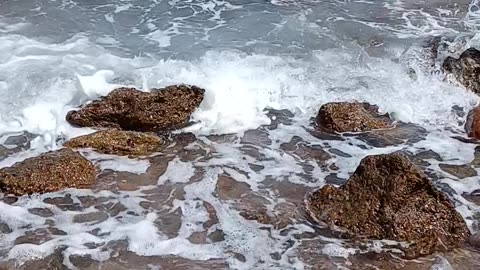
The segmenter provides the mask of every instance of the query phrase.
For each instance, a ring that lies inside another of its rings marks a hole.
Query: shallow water
[[[403,261],[380,252],[391,248],[386,241],[375,241],[360,249],[350,241],[338,238],[326,229],[312,223],[304,212],[303,199],[306,193],[327,183],[339,185],[345,182],[364,156],[401,150],[409,153],[439,189],[447,192],[473,232],[478,230],[480,150],[475,152],[478,142],[467,141],[462,127],[466,112],[480,100],[477,96],[448,81],[438,72],[438,65],[448,55],[457,55],[467,46],[480,47],[480,13],[478,0],[394,1],[295,1],[291,0],[179,1],[150,0],[146,1],[0,1],[0,138],[0,168],[48,150],[59,148],[64,140],[92,130],[72,128],[65,120],[66,112],[121,85],[135,86],[146,90],[176,83],[194,84],[207,89],[206,98],[192,118],[199,123],[186,129],[198,138],[188,145],[173,145],[161,153],[136,160],[83,152],[101,171],[96,184],[91,190],[72,190],[20,198],[3,197],[0,206],[0,257],[5,267],[15,269],[236,269],[376,269],[473,269],[478,268],[479,253],[470,247],[413,261]],[[380,110],[410,125],[395,130],[361,135],[327,136],[312,131],[311,119],[326,101],[366,101],[378,105]],[[449,43],[433,58],[424,47],[433,36],[440,36]],[[470,175],[459,177],[446,171],[443,164],[467,165]]]

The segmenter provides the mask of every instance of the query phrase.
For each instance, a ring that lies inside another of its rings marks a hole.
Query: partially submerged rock
[[[316,125],[318,129],[331,133],[340,132],[362,132],[391,127],[392,125],[392,121],[387,114],[383,115],[379,114],[378,107],[368,103],[352,102],[333,102],[322,105],[316,118]]]
[[[457,81],[464,85],[468,89],[480,95],[480,51],[474,48],[469,48],[461,54],[458,59],[451,57],[446,58],[443,64],[443,68],[445,72],[452,73]]]
[[[158,131],[181,128],[187,125],[191,115],[198,107],[203,100],[205,90],[195,86],[179,85],[175,85],[160,89],[154,89],[150,92],[144,92],[131,88],[120,88],[115,90],[106,96],[98,100],[86,105],[77,111],[70,111],[66,117],[67,121],[72,124],[83,127],[103,127],[127,130],[140,131]]]
[[[22,195],[26,194],[52,192],[58,191],[67,188],[85,188],[94,183],[96,176],[96,171],[93,164],[79,154],[67,149],[60,149],[62,150],[48,152],[36,157],[30,158],[17,163],[10,167],[1,169],[0,172],[0,190],[6,194]]]
[[[465,126],[465,130],[468,136],[473,138],[480,139],[480,106],[477,106],[474,108],[468,113],[466,122]]]
[[[74,138],[68,141],[63,145],[66,147],[75,149],[82,148],[91,148],[98,152],[106,154],[123,155],[137,156],[148,155],[158,150],[160,146],[166,139],[152,134],[131,131],[111,130],[105,130]]]
[[[347,183],[339,188],[329,185],[309,194],[306,200],[307,209],[314,220],[326,222],[332,229],[344,232],[348,236],[353,237],[357,236],[372,239],[384,239],[409,242],[410,246],[404,250],[406,257],[411,258],[429,254],[437,250],[447,250],[458,246],[463,243],[470,233],[462,217],[455,211],[454,207],[445,194],[438,191],[424,174],[418,170],[412,162],[401,154],[395,153],[384,155],[369,156],[363,159],[358,167]]]
[[[446,164],[440,163],[439,166],[441,170],[456,177],[460,179],[477,176],[477,172],[476,171],[471,165],[467,164],[459,165]]]

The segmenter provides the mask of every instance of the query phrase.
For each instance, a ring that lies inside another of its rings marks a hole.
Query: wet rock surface
[[[445,72],[453,74],[456,80],[462,84],[468,89],[480,95],[480,51],[474,48],[469,48],[461,54],[458,59],[451,57],[446,58],[443,64],[443,68]]]
[[[310,193],[306,200],[307,209],[312,217],[319,222],[324,221],[334,230],[338,230],[351,237],[365,237],[371,239],[386,239],[409,242],[411,246],[403,249],[407,258],[412,258],[429,254],[437,250],[444,251],[460,246],[469,235],[469,231],[463,219],[455,210],[448,198],[434,187],[422,172],[401,153],[384,155],[370,156],[363,159],[352,176],[345,185],[339,188],[327,185],[317,191]]]
[[[468,136],[473,138],[480,139],[480,106],[477,106],[474,108],[468,113],[467,118],[465,125],[465,130]]]
[[[345,134],[349,136],[354,136],[360,140],[363,141],[369,145],[376,147],[386,147],[396,145],[405,144],[410,145],[419,141],[424,140],[428,133],[425,129],[419,126],[413,124],[401,123],[397,123],[394,127],[385,129],[381,129],[354,135],[352,134]]]
[[[332,133],[339,132],[337,133],[348,132],[361,132],[392,127],[392,121],[388,115],[381,115],[378,110],[377,106],[366,103],[354,102],[333,102],[322,105],[316,118],[316,127],[321,130]]]
[[[11,155],[20,152],[29,148],[31,140],[35,138],[35,135],[26,132],[24,133],[12,135],[4,135],[8,137],[4,141],[0,146],[0,160],[2,160]]]
[[[476,171],[473,167],[467,164],[461,165],[443,164],[439,164],[439,166],[443,171],[456,177],[460,179],[477,176],[477,172]]]
[[[67,149],[60,149],[62,150],[48,152],[32,158],[16,163],[12,167],[0,169],[0,190],[6,194],[22,195],[26,194],[52,192],[61,190],[67,188],[84,188],[88,187],[95,182],[96,170],[92,163],[79,154]]]
[[[112,130],[99,131],[94,133],[74,138],[68,141],[63,145],[66,147],[75,149],[82,148],[91,148],[98,152],[106,154],[122,155],[137,156],[148,155],[156,151],[160,148],[161,144],[165,143],[165,138],[152,134],[130,131]]]
[[[190,116],[198,107],[203,100],[205,90],[195,86],[179,85],[174,85],[159,89],[154,89],[150,92],[143,92],[133,88],[120,88],[113,91],[105,97],[86,105],[77,111],[72,111],[67,114],[66,118],[68,122],[74,125],[84,127],[102,127],[136,131],[160,131],[184,127],[188,124]]]

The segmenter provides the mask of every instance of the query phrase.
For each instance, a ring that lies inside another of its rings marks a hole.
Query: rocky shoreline
[[[188,145],[195,144],[202,145],[202,141],[189,133],[180,133],[181,129],[191,124],[191,115],[201,106],[206,90],[196,86],[182,85],[174,85],[159,89],[154,89],[147,93],[133,88],[120,88],[97,100],[84,105],[79,110],[67,112],[66,119],[73,126],[95,128],[96,132],[67,140],[61,149],[23,160],[10,167],[0,169],[0,190],[3,194],[3,202],[8,198],[16,202],[19,196],[55,192],[70,188],[85,189],[99,187],[106,183],[120,190],[133,190],[144,184],[157,185],[157,181],[166,171],[167,164],[186,155],[193,160],[205,159],[210,154],[207,146],[189,150]],[[252,193],[249,187],[227,175],[217,180],[217,194],[221,199],[238,201],[238,209],[246,220],[254,220],[261,224],[272,224],[277,229],[287,228],[293,219],[300,218],[339,238],[352,240],[357,248],[373,240],[390,240],[406,244],[397,246],[402,260],[426,257],[436,252],[447,252],[467,246],[474,248],[480,248],[478,233],[471,235],[467,225],[448,196],[432,184],[431,177],[421,169],[425,159],[398,152],[364,157],[348,180],[336,178],[332,175],[319,190],[310,190],[305,187],[297,187],[302,199],[287,200],[273,217],[262,205],[262,198]],[[422,128],[410,123],[397,122],[387,114],[381,114],[377,106],[363,102],[350,101],[322,104],[309,131],[315,138],[342,141],[344,136],[354,136],[377,147],[383,147],[405,143],[424,135]],[[85,151],[124,157],[134,159],[139,158],[147,160],[152,164],[141,177],[145,183],[138,183],[135,176],[128,176],[132,183],[117,182],[118,175],[114,171],[101,172],[88,158]],[[461,54],[458,59],[447,57],[442,66],[444,72],[473,92],[480,94],[480,51],[470,48]],[[320,148],[315,148],[299,137],[279,146],[282,150],[300,158],[312,160],[334,171],[336,164],[327,164],[332,154]],[[471,164],[457,165],[439,164],[441,170],[460,179],[475,177],[478,160],[473,160]],[[465,133],[477,143],[480,138],[480,106],[476,105],[466,116]],[[222,240],[222,231],[212,229],[214,224],[204,224],[205,231],[192,236],[193,243],[208,243]],[[102,209],[98,215],[77,217],[77,222],[100,222],[105,215]],[[247,146],[240,150],[256,158],[262,158],[253,148],[249,148],[246,134],[243,139]],[[160,192],[181,198],[169,184],[157,186],[168,190]],[[260,127],[254,137],[258,145],[272,143],[261,140],[263,131]],[[469,200],[477,200],[480,196],[476,194],[460,194]],[[171,153],[167,159],[157,160],[156,153]],[[194,170],[189,179],[195,179],[201,172]],[[11,229],[6,226],[1,233],[12,233]],[[74,207],[72,202],[62,202],[66,207]],[[215,214],[213,210],[209,212],[211,220],[215,220]],[[87,266],[93,269],[96,263],[89,261]],[[48,262],[46,266],[63,269]],[[221,269],[224,262],[214,261]],[[352,254],[355,259],[364,255]],[[151,205],[144,208],[162,207]],[[125,247],[122,252],[129,253]]]

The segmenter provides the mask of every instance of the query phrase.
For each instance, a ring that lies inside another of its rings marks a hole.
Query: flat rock
[[[410,246],[404,249],[405,257],[412,258],[429,254],[435,251],[443,251],[455,248],[463,243],[470,233],[464,221],[446,195],[437,190],[423,173],[417,169],[409,159],[400,153],[382,155],[366,156],[346,184],[338,188],[330,185],[326,185],[320,189],[309,194],[306,199],[307,210],[313,219],[319,222],[326,222],[333,231],[340,231],[351,237],[360,237],[370,239],[385,239],[405,242],[409,242]]]
[[[323,163],[332,157],[331,155],[323,149],[322,145],[313,145],[305,141],[301,138],[297,136],[293,136],[289,143],[282,143],[279,148],[288,153],[293,154],[303,160],[314,160],[318,162]]]
[[[203,100],[205,90],[195,86],[181,85],[173,85],[160,89],[154,89],[150,92],[143,92],[133,88],[120,88],[113,91],[106,96],[89,104],[85,105],[78,111],[71,111],[67,114],[66,118],[68,122],[74,125],[84,127],[102,127],[136,131],[160,131],[180,128],[185,127],[188,123],[191,115],[198,107]]]
[[[152,134],[130,131],[116,130],[112,129],[110,130],[105,130],[74,138],[68,141],[63,145],[66,147],[75,149],[82,148],[91,148],[97,152],[108,154],[135,156],[141,156],[148,155],[158,150],[161,144],[165,143],[165,138]]]
[[[316,117],[316,128],[331,133],[354,132],[362,132],[391,127],[392,125],[392,121],[387,114],[383,115],[380,114],[377,106],[359,102],[333,102],[322,105]]]
[[[443,64],[443,69],[445,72],[453,74],[456,80],[466,87],[468,89],[478,94],[480,93],[480,51],[474,48],[469,48],[461,54],[458,59],[451,57],[446,58]]]
[[[471,177],[477,176],[477,173],[475,169],[471,166],[467,164],[461,165],[441,164],[439,164],[439,167],[445,172],[461,179]]]
[[[27,194],[38,193],[53,192],[68,188],[84,188],[88,187],[95,182],[96,174],[96,169],[92,163],[79,154],[69,149],[62,149],[55,151],[51,151],[32,158],[16,163],[10,167],[0,169],[0,190],[6,194],[22,195]]]

